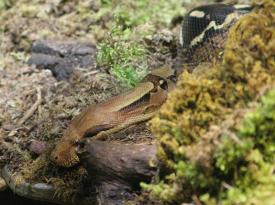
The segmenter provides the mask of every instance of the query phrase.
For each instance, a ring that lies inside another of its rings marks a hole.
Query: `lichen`
[[[274,18],[275,4],[273,0],[264,0],[256,3],[254,11],[241,19],[230,30],[224,53],[223,62],[216,64],[203,74],[198,75],[185,72],[181,75],[175,91],[171,93],[166,103],[161,109],[159,114],[151,122],[151,128],[159,142],[158,156],[166,166],[158,184],[148,185],[142,185],[151,191],[153,196],[165,203],[176,204],[193,201],[197,203],[216,204],[270,204],[275,200],[274,195],[275,191],[274,182],[274,152],[275,148],[274,133],[275,121],[274,116],[275,108],[274,103],[275,99],[274,90],[269,92],[259,104],[260,97],[268,90],[272,88],[275,82],[275,29]],[[258,108],[254,107],[259,102]]]

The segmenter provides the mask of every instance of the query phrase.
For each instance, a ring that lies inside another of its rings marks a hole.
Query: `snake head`
[[[79,162],[79,158],[77,154],[75,149],[76,145],[77,137],[72,137],[75,136],[73,133],[69,133],[70,129],[68,130],[67,130],[65,134],[58,143],[52,152],[50,157],[51,161],[55,164],[59,166],[66,167],[71,167],[75,165]]]

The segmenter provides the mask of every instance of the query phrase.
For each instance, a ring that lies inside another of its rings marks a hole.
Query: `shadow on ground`
[[[40,202],[24,198],[14,194],[12,191],[8,190],[5,191],[1,192],[0,193],[0,204],[3,205],[19,205],[17,204],[24,205],[54,205],[54,204],[46,202]]]

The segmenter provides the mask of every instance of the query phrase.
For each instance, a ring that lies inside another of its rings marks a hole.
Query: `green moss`
[[[160,177],[160,183],[155,185],[145,185],[144,187],[152,191],[152,195],[164,203],[177,204],[193,201],[200,201],[206,204],[271,204],[274,199],[275,187],[274,182],[275,122],[274,89],[263,97],[260,104],[255,108],[259,98],[267,90],[272,89],[275,82],[275,62],[274,58],[275,40],[274,10],[275,4],[273,0],[264,0],[257,3],[255,11],[244,17],[231,29],[226,46],[223,62],[214,66],[207,72],[198,76],[185,72],[182,75],[175,91],[171,93],[166,104],[162,108],[158,116],[152,120],[151,127],[159,142],[159,156],[169,170],[164,176]]]
[[[2,9],[2,11],[10,8],[14,5],[15,1],[13,0],[1,0],[0,3],[0,12]]]
[[[131,87],[133,86],[145,75],[147,67],[146,63],[143,63],[146,61],[145,56],[145,48],[138,42],[129,42],[129,40],[125,39],[125,36],[129,35],[130,30],[126,30],[122,31],[123,30],[117,28],[112,30],[110,36],[106,37],[103,43],[99,44],[99,52],[97,56],[97,63],[101,66],[107,67],[111,72],[115,76],[125,85]]]
[[[111,32],[106,35],[104,40],[99,46],[99,52],[97,57],[97,61],[100,66],[104,66],[110,69],[111,73],[115,76],[125,85],[129,87],[136,85],[139,80],[143,78],[148,71],[146,48],[144,41],[144,39],[147,35],[151,35],[156,32],[160,26],[168,26],[174,16],[181,14],[182,16],[183,12],[182,8],[178,5],[178,1],[174,0],[169,2],[162,0],[157,2],[149,0],[136,1],[124,0],[123,3],[114,1],[115,2],[103,1],[104,4],[112,8],[113,12],[114,21]]]
[[[236,133],[240,141],[237,143],[229,138],[225,138],[215,151],[214,156],[215,166],[218,171],[225,176],[231,175],[233,177],[230,181],[231,186],[226,192],[219,194],[222,196],[223,204],[272,204],[274,201],[275,185],[274,183],[275,177],[273,172],[275,167],[275,133],[275,90],[273,89],[262,98],[261,103],[256,110],[247,114]],[[204,200],[207,202],[210,200]]]

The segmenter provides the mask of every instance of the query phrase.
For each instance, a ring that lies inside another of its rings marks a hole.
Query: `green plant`
[[[99,65],[109,68],[111,73],[115,76],[125,85],[129,87],[135,86],[138,81],[143,77],[147,68],[147,65],[143,63],[143,65],[138,63],[146,61],[145,56],[145,50],[142,45],[136,42],[128,42],[127,37],[129,30],[124,30],[123,32],[120,28],[116,28],[112,30],[112,31],[109,37],[105,39],[106,40],[99,45],[99,52],[97,56],[97,61]],[[142,72],[138,72],[139,69]]]
[[[123,0],[123,3],[115,1],[111,3],[108,1],[102,1],[102,4],[105,4],[112,8],[114,21],[111,32],[106,35],[104,40],[99,45],[99,51],[97,57],[97,61],[98,65],[108,68],[113,75],[123,84],[129,87],[135,86],[145,75],[148,71],[146,46],[143,40],[145,36],[150,35],[157,31],[158,27],[162,25],[168,26],[173,17],[181,13],[181,8],[176,0],[169,2],[162,0],[157,2],[149,0],[133,1],[127,0]]]

